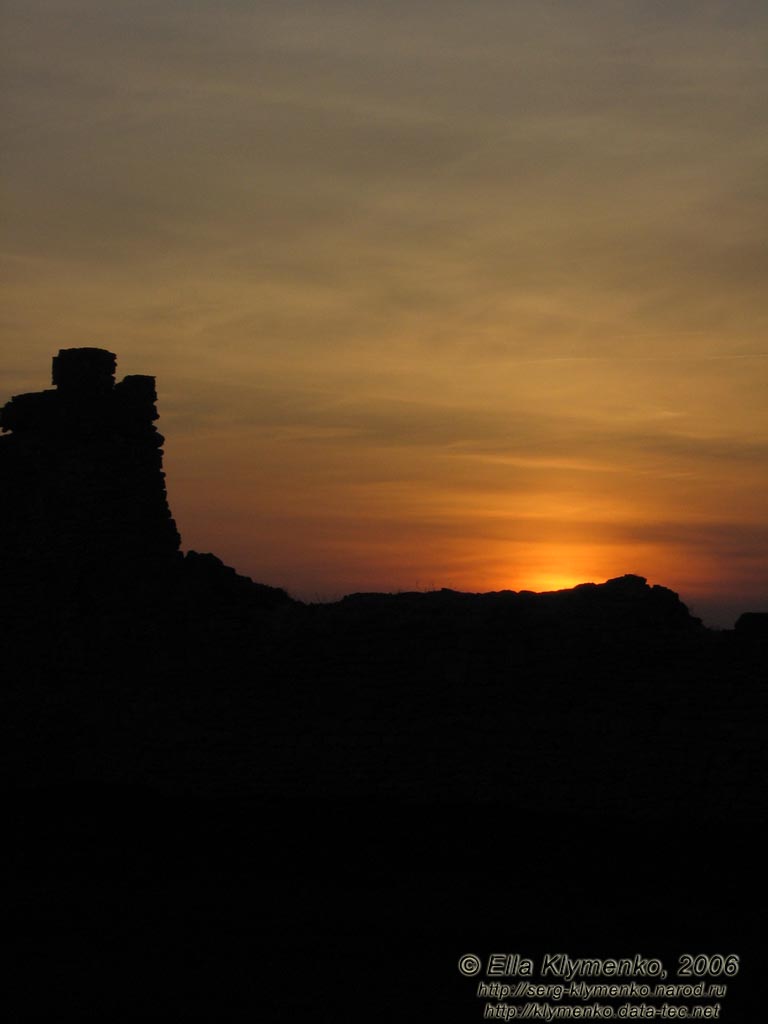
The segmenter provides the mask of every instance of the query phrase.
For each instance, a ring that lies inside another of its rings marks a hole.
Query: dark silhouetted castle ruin
[[[52,389],[16,396],[0,411],[0,425],[7,436],[0,438],[0,470],[5,488],[0,508],[0,531],[4,539],[0,567],[6,580],[23,580],[34,586],[36,580],[69,588],[83,578],[113,578],[179,559],[180,538],[168,505],[162,463],[163,438],[153,424],[157,421],[155,378],[136,374],[115,383],[116,355],[98,348],[62,349],[53,360]]]

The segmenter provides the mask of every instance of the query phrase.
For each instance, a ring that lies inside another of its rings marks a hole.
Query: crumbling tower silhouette
[[[180,539],[168,505],[162,461],[164,439],[153,425],[157,419],[155,381],[152,376],[130,376],[115,384],[116,355],[98,348],[62,349],[53,360],[53,389],[13,397],[0,412],[0,428],[9,436],[0,437],[0,568],[7,585],[47,585],[69,592],[79,581],[109,578],[117,580],[180,559]]]

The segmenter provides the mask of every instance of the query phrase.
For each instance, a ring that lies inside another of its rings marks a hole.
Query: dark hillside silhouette
[[[0,412],[0,461],[4,498],[0,506],[0,565],[9,612],[28,618],[25,605],[56,620],[94,614],[99,622],[107,605],[130,606],[133,617],[158,604],[168,607],[182,586],[191,598],[241,602],[244,606],[288,599],[278,588],[258,587],[226,567],[214,556],[190,552],[184,561],[180,552],[180,538],[168,505],[162,463],[163,436],[157,430],[155,378],[136,374],[115,383],[116,355],[102,349],[78,348],[61,350],[53,360],[52,389],[13,397]]]
[[[734,859],[764,820],[765,616],[745,615],[734,632],[709,632],[673,592],[633,574],[557,592],[355,594],[328,606],[293,602],[283,590],[243,578],[211,554],[183,553],[165,493],[154,378],[141,376],[114,383],[116,357],[100,349],[68,349],[54,358],[53,390],[13,398],[0,413],[1,534],[5,807],[15,844],[17,893],[8,911],[36,966],[57,960],[47,942],[83,914],[91,888],[138,942],[140,911],[125,905],[125,893],[154,893],[147,921],[177,921],[175,940],[190,927],[205,950],[215,937],[231,968],[227,991],[245,1000],[272,992],[285,1020],[338,996],[335,957],[346,957],[345,979],[362,1000],[374,985],[380,1000],[357,1015],[360,1020],[428,1020],[431,1005],[458,1022],[478,1018],[480,1005],[453,969],[465,946],[590,943],[606,955],[635,944],[652,952],[684,942],[746,943],[759,916],[759,894]],[[78,939],[88,976],[83,1005],[114,1010],[126,981],[102,945]],[[164,1008],[178,1008],[181,997],[218,1007],[222,988],[206,989],[198,969],[186,970]],[[426,947],[423,975],[393,970],[406,946],[408,957]],[[285,965],[302,956],[303,987]],[[68,990],[72,975],[61,969],[58,990]],[[321,961],[312,974],[306,950]]]

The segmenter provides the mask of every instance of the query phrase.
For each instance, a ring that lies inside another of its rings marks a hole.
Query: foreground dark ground
[[[267,1020],[480,1020],[475,980],[460,976],[455,964],[463,953],[662,956],[674,964],[679,953],[739,953],[745,964],[723,1004],[723,1020],[758,1020],[747,1008],[763,970],[764,873],[752,861],[764,851],[766,651],[760,638],[705,631],[670,592],[633,577],[553,595],[360,595],[331,606],[300,606],[276,590],[252,585],[208,557],[190,556],[159,580],[87,581],[64,604],[50,587],[5,595],[5,810],[12,860],[5,914],[18,958],[11,987],[22,1008],[66,1008],[93,1015],[248,1016],[258,1005]]]

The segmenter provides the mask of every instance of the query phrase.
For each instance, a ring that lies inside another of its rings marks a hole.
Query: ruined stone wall
[[[157,419],[155,381],[150,376],[130,376],[115,384],[116,355],[99,348],[62,349],[53,361],[53,389],[13,397],[0,412],[0,426],[5,435],[0,438],[0,566],[6,586],[69,586],[80,580],[135,572],[179,558],[180,539],[168,505],[162,463],[163,438],[154,425]]]

